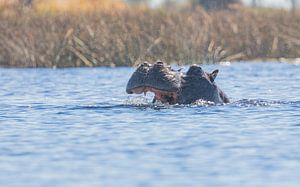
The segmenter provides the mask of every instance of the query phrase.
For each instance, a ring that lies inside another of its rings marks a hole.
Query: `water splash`
[[[138,97],[130,97],[125,101],[125,105],[138,106],[145,106],[150,105],[153,103],[149,101],[146,97],[140,96]]]
[[[226,105],[237,107],[268,107],[272,106],[298,103],[300,102],[282,101],[271,100],[261,99],[243,99],[239,100],[226,104],[215,104],[214,102],[203,100],[200,99],[195,102],[191,104],[178,104],[172,105],[161,103],[160,101],[156,101],[155,103],[150,102],[146,97],[140,96],[141,97],[136,97],[128,98],[125,103],[126,106],[142,107],[155,108],[184,108],[189,107],[193,108],[198,107],[203,107],[224,106],[228,106]]]

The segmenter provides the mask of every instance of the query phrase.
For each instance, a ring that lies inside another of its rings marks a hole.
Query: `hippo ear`
[[[209,73],[209,78],[211,82],[214,82],[215,78],[216,78],[219,71],[218,69],[216,70],[214,70],[210,75]]]

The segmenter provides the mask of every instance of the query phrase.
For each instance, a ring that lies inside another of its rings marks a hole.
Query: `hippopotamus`
[[[155,94],[153,102],[159,101],[165,104],[190,104],[195,102],[198,100],[203,100],[215,103],[216,104],[229,103],[229,99],[225,93],[216,85],[215,80],[219,71],[220,70],[215,70],[211,73],[208,73],[202,70],[200,66],[195,64],[190,66],[187,72],[183,73],[179,70],[174,70],[168,65],[161,61],[157,61],[156,63],[152,64],[145,62],[139,65],[135,72],[131,76],[127,84],[126,91],[129,94],[140,94],[149,92],[153,92]]]

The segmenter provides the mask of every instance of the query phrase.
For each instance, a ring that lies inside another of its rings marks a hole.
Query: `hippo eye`
[[[201,67],[197,66],[198,65],[194,65],[190,67],[187,73],[187,75],[194,76],[201,76],[205,73],[204,72]]]

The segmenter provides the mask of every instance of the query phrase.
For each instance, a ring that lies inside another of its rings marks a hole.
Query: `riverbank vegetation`
[[[284,10],[237,8],[232,10],[206,11],[200,7],[196,8],[183,7],[177,10],[173,9],[151,9],[140,6],[129,6],[117,1],[94,0],[88,1],[72,0],[73,4],[39,3],[35,4],[31,7],[25,7],[18,4],[8,4],[0,6],[0,66],[11,67],[64,67],[93,66],[131,66],[142,61],[159,59],[169,62],[182,64],[193,63],[213,63],[223,61],[249,60],[260,58],[295,58],[300,57],[300,12],[292,13]]]

